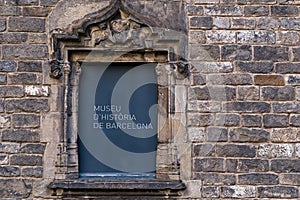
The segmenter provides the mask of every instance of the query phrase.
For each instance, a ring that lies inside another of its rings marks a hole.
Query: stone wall
[[[133,9],[141,8],[144,16],[161,18],[163,28],[171,28],[178,32],[177,25],[186,21],[189,43],[188,60],[191,64],[191,76],[189,80],[188,97],[186,112],[187,142],[193,146],[185,150],[192,156],[182,158],[180,162],[182,169],[188,170],[182,178],[187,187],[181,198],[208,199],[229,199],[233,198],[248,199],[300,199],[300,47],[300,20],[299,15],[300,1],[296,0],[194,0],[178,1],[156,0],[154,1],[127,1]],[[110,1],[65,0],[0,0],[0,180],[0,198],[56,199],[47,187],[57,175],[55,169],[57,163],[58,145],[62,133],[63,107],[61,100],[63,91],[62,80],[50,79],[48,62],[53,50],[51,35],[53,31],[69,30],[75,20],[76,22],[108,5]],[[185,9],[186,18],[180,15],[176,18],[168,19],[167,15],[171,16]],[[178,2],[176,9],[169,2]]]

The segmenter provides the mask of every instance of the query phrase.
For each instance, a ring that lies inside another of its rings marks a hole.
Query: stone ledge
[[[54,191],[53,196],[76,197],[84,196],[87,197],[95,197],[99,198],[104,197],[136,196],[140,197],[159,196],[179,196],[181,191],[185,189],[185,184],[181,181],[172,181],[152,179],[139,179],[135,180],[121,179],[91,179],[87,180],[83,179],[76,180],[57,180],[51,183],[48,187]]]

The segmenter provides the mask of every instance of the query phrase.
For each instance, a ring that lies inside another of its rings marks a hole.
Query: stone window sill
[[[53,182],[49,185],[49,189],[53,190],[55,196],[70,197],[87,197],[91,198],[96,197],[96,198],[107,197],[126,197],[134,196],[138,197],[161,196],[177,196],[181,195],[181,193],[185,188],[185,184],[181,181],[171,181],[152,179],[141,179],[135,180],[119,179],[79,179],[77,180],[57,180]]]

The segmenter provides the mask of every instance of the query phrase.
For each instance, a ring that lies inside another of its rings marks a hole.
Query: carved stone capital
[[[49,63],[51,69],[50,76],[51,78],[58,79],[62,77],[63,75],[62,67],[63,63],[62,61],[56,60],[51,60]]]

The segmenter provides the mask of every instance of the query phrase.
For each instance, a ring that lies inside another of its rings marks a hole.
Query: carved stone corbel
[[[53,60],[49,62],[49,64],[51,68],[50,77],[56,79],[58,79],[62,77],[63,76],[63,72],[62,68],[63,64],[63,61],[55,60]]]
[[[175,70],[176,78],[178,79],[182,79],[189,78],[190,74],[190,64],[185,60],[180,60],[176,61],[171,61],[170,63],[174,70]]]

